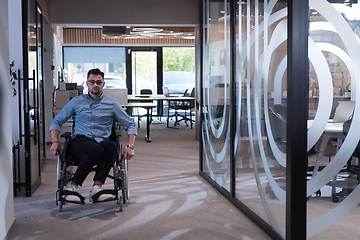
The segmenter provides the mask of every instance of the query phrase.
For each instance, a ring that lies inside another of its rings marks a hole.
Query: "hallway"
[[[48,152],[48,159],[43,167],[42,174],[42,183],[31,198],[21,197],[15,198],[15,223],[9,234],[8,239],[135,239],[247,239],[271,239],[264,232],[226,199],[198,174],[199,163],[198,148],[198,141],[194,139],[195,130],[182,124],[176,129],[166,128],[165,120],[161,122],[156,121],[151,125],[152,143],[147,143],[144,138],[146,130],[145,121],[142,121],[135,146],[135,157],[129,162],[130,180],[130,197],[124,212],[116,212],[118,206],[115,201],[97,204],[88,204],[84,205],[66,204],[62,213],[58,213],[58,208],[55,204],[56,178],[56,163],[57,159]],[[88,199],[88,193],[92,183],[90,175],[79,191]],[[108,180],[104,186],[111,186],[112,182]]]

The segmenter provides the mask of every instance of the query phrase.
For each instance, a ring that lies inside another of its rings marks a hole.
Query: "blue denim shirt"
[[[73,98],[67,103],[51,122],[50,127],[50,131],[55,129],[60,131],[60,128],[70,117],[74,116],[75,125],[74,126],[74,132],[73,136],[80,135],[95,139],[98,143],[110,138],[111,130],[114,120],[117,120],[123,128],[127,131],[128,135],[133,134],[137,135],[137,130],[136,125],[118,102],[114,99],[103,94],[99,98],[94,100],[90,98],[88,94],[84,94]]]

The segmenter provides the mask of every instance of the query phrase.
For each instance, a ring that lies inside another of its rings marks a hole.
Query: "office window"
[[[163,47],[163,86],[168,87],[169,93],[172,94],[183,94],[187,90],[187,94],[190,94],[192,90],[195,86],[195,47]]]
[[[88,70],[95,68],[98,68],[104,72],[105,88],[123,88],[127,86],[125,81],[126,77],[126,64],[125,47],[63,47],[64,55],[64,78],[65,82],[74,83],[84,87],[84,92],[86,92],[86,78]]]

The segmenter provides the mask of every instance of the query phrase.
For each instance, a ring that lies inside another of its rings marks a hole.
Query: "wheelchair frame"
[[[124,158],[125,148],[120,142],[120,135],[116,135],[116,129],[117,125],[114,122],[113,129],[111,138],[115,140],[117,148],[117,152],[116,156],[114,160],[113,171],[113,175],[108,175],[108,178],[114,179],[114,189],[104,189],[98,193],[93,196],[99,197],[102,194],[111,194],[115,196],[115,198],[108,201],[116,200],[120,206],[119,210],[123,212],[124,205],[129,198],[129,188],[128,165],[128,160]],[[64,190],[64,188],[71,179],[73,175],[72,171],[69,168],[72,166],[78,166],[80,160],[75,159],[71,158],[69,151],[69,146],[71,139],[71,132],[66,132],[60,136],[65,139],[64,147],[61,150],[58,156],[57,167],[57,180],[56,203],[57,206],[58,204],[59,212],[62,212],[64,204],[68,203],[62,195],[75,195],[79,197],[81,201],[79,204],[85,204],[85,197],[78,193],[75,193]],[[95,165],[92,171],[95,171],[97,166]],[[93,201],[93,203],[97,203],[99,201]],[[121,194],[119,193],[121,190]]]

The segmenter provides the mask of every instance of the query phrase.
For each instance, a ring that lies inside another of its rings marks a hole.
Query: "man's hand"
[[[124,155],[125,158],[129,160],[134,156],[134,149],[130,148],[131,147],[126,147]]]
[[[50,150],[53,155],[58,155],[58,151],[62,150],[61,149],[60,144],[58,141],[56,141],[52,143]]]

